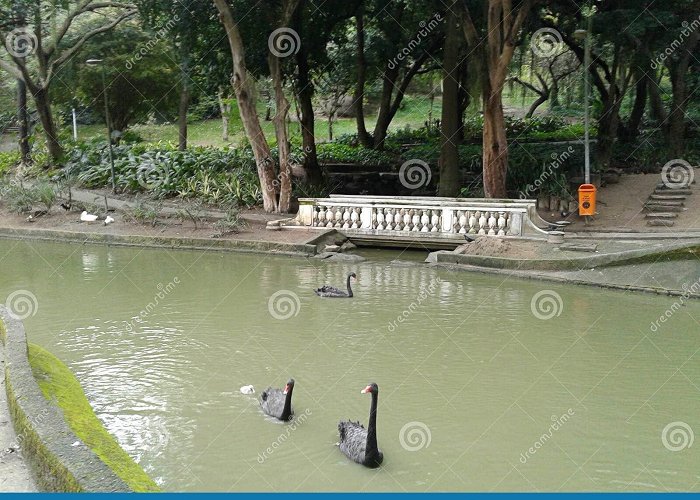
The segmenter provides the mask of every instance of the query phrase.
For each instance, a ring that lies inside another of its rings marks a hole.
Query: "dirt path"
[[[574,214],[567,219],[573,222],[566,231],[597,230],[606,230],[660,232],[680,232],[690,229],[700,229],[700,186],[697,182],[692,187],[693,194],[689,195],[685,202],[685,209],[674,221],[674,226],[669,228],[648,226],[643,209],[645,203],[654,190],[657,184],[661,182],[661,177],[657,174],[635,174],[621,176],[619,183],[606,186],[598,190],[598,215],[587,226],[584,221]],[[561,220],[561,214],[541,210],[541,215],[547,220],[554,221]],[[696,178],[700,178],[700,170],[696,169]]]

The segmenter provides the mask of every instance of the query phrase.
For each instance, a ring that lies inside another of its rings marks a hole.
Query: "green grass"
[[[29,344],[29,360],[35,377],[45,397],[50,401],[55,401],[63,412],[65,418],[73,432],[123,480],[136,492],[154,492],[160,490],[154,481],[133,460],[107,431],[95,414],[86,397],[78,381],[72,373],[60,360],[44,349],[34,344]]]
[[[222,141],[221,119],[212,119],[190,122],[188,128],[188,141],[190,145],[219,147],[238,146],[246,139],[242,123],[237,112],[229,123],[229,142]],[[428,119],[430,104],[427,98],[407,96],[388,130],[393,131],[409,126],[414,129],[421,128]],[[130,130],[137,133],[147,142],[156,142],[160,141],[177,143],[178,139],[178,128],[176,123],[161,124],[133,125]],[[104,138],[106,128],[101,123],[92,125],[79,125],[78,130],[79,141],[95,138]],[[357,130],[355,118],[343,118],[334,121],[333,132],[335,138],[345,134],[355,134]],[[316,116],[315,131],[317,143],[329,141],[328,125],[325,117]],[[273,123],[264,120],[264,112],[261,107],[259,113],[263,130],[272,146],[276,143]],[[290,139],[294,142],[301,142],[301,132],[298,122],[294,121],[289,125]],[[441,99],[436,98],[433,112],[433,118],[440,118]],[[376,115],[366,117],[367,128],[372,131],[376,122]]]

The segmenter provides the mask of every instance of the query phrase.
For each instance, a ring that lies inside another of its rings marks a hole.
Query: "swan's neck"
[[[374,451],[378,449],[377,440],[376,430],[377,410],[377,404],[378,394],[372,392],[372,401],[371,405],[370,412],[367,437],[367,442],[366,449]]]
[[[285,402],[283,410],[282,415],[284,419],[288,418],[291,414],[291,406],[292,394],[293,388],[290,388],[287,393],[286,395]]]
[[[353,295],[353,293],[351,287],[351,276],[348,276],[347,281],[347,286],[348,296],[352,297]]]

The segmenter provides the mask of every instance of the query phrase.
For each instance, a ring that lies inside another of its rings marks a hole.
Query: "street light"
[[[590,76],[591,56],[592,34],[592,27],[593,15],[595,11],[593,6],[589,3],[583,12],[587,19],[587,29],[579,29],[574,32],[575,39],[584,40],[584,63],[585,111],[584,117],[585,137],[584,143],[585,149],[585,183],[590,185],[590,99],[591,89]]]
[[[109,112],[108,99],[104,64],[102,59],[88,59],[85,64],[92,66],[101,66],[101,74],[102,78],[106,125],[107,127],[107,135],[109,152],[112,192],[116,192],[116,185],[113,154],[111,122]]]

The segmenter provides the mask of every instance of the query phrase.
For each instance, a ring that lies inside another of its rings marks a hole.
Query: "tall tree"
[[[447,21],[445,45],[443,55],[443,92],[441,130],[441,149],[439,163],[440,172],[439,189],[439,196],[453,197],[458,195],[460,190],[459,173],[459,157],[458,148],[460,140],[460,127],[462,119],[459,103],[459,97],[460,81],[459,77],[460,59],[460,52],[463,38],[459,26],[459,20],[456,10],[456,4],[458,0],[451,0],[447,7]]]
[[[477,52],[482,65],[482,95],[484,120],[483,133],[483,177],[485,196],[495,198],[507,197],[506,178],[508,162],[508,148],[502,99],[503,89],[520,31],[533,5],[534,0],[522,0],[514,6],[512,0],[488,0],[485,28],[485,32],[477,28],[467,0],[462,0],[459,4],[462,15],[462,28],[470,50]]]
[[[5,0],[0,3],[0,16],[3,20],[0,30],[0,37],[8,43],[3,44],[10,61],[0,58],[0,67],[24,82],[35,103],[46,138],[49,155],[54,163],[60,162],[63,152],[53,114],[49,92],[57,70],[74,56],[87,41],[98,34],[108,31],[123,21],[135,15],[137,11],[133,5],[125,2],[105,0],[75,0],[59,2],[44,0]]]

